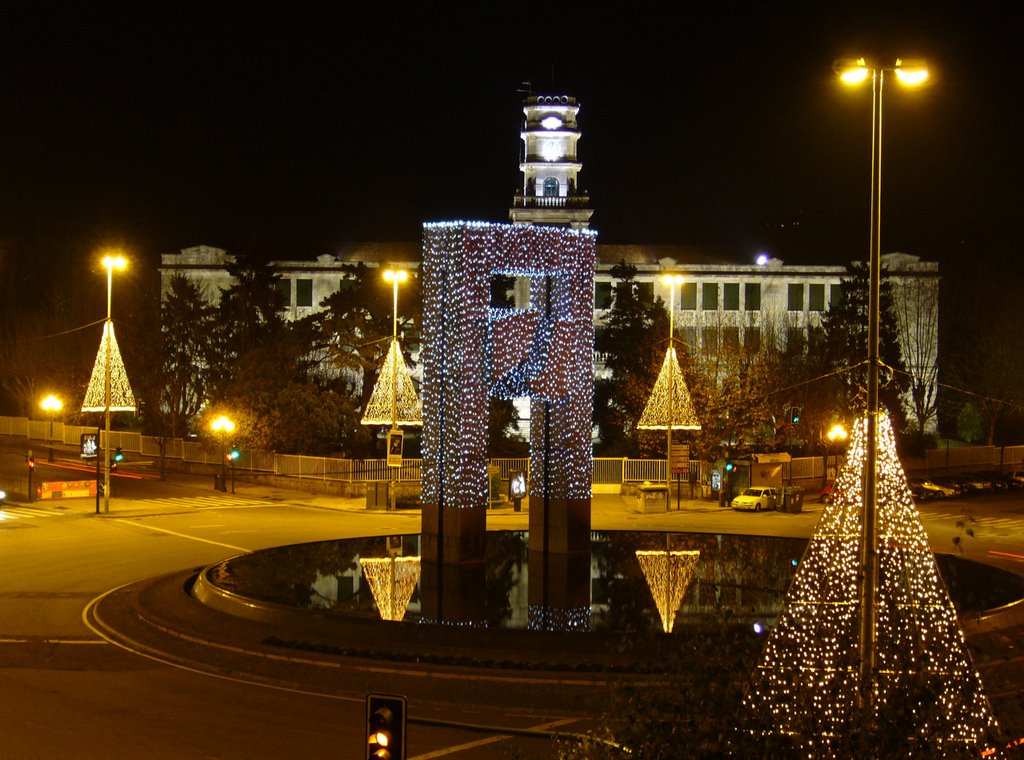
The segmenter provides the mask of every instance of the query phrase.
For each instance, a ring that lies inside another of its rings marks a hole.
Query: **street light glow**
[[[123,255],[106,255],[102,260],[103,266],[109,271],[114,269],[123,270],[126,268],[127,262]]]
[[[235,422],[223,415],[215,419],[211,424],[211,428],[214,432],[221,433],[231,433],[235,428]]]
[[[663,274],[659,277],[661,281],[669,286],[682,284],[684,281],[683,275],[679,274]]]
[[[929,73],[925,64],[920,61],[905,61],[897,59],[895,67],[895,74],[899,82],[905,86],[912,87],[918,86],[922,84],[928,79]]]
[[[390,283],[395,282],[405,282],[408,278],[408,271],[401,269],[388,269],[383,272],[384,280]]]
[[[839,440],[846,440],[848,436],[846,429],[841,423],[835,423],[827,434],[828,439],[833,443]]]
[[[52,414],[58,411],[62,408],[62,401],[54,395],[50,394],[45,397],[40,403],[42,409]]]

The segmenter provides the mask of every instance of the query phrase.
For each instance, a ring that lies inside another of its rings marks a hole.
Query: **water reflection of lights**
[[[675,617],[693,577],[700,554],[699,550],[654,551],[644,550],[636,550],[636,556],[655,601],[660,617],[663,630],[667,633],[672,633]]]
[[[412,595],[420,576],[420,557],[390,557],[388,558],[360,558],[359,562],[364,576],[369,586],[382,620],[401,621],[404,617]]]

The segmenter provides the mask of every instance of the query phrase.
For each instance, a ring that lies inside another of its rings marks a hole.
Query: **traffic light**
[[[405,760],[406,756],[405,738],[406,718],[406,697],[391,695],[369,694],[367,698],[366,706],[367,738],[365,759],[370,760]]]
[[[35,469],[36,464],[35,460],[33,456],[30,456],[26,458],[28,469],[31,471]]]
[[[228,459],[232,461],[238,460],[240,456],[240,451],[237,446],[233,446],[230,451],[228,455]]]
[[[725,470],[728,474],[735,470],[735,464],[731,461],[726,461],[725,466]]]
[[[800,408],[795,406],[791,408],[791,423],[795,424],[800,422]]]
[[[113,459],[114,462],[118,462],[123,461],[124,457],[121,447],[117,447],[114,454]]]

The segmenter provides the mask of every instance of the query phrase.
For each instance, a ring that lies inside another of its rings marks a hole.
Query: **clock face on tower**
[[[559,117],[551,115],[541,120],[541,126],[546,129],[551,130],[557,129],[561,127],[563,123]]]

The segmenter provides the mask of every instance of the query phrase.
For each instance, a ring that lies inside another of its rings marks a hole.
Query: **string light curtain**
[[[136,403],[114,333],[113,324],[110,320],[104,323],[104,330],[81,410],[83,412],[101,412],[106,411],[105,375],[108,329],[111,353],[110,370],[111,383],[110,388],[110,410],[115,412],[136,411]]]
[[[899,714],[899,724],[908,739],[943,746],[956,753],[983,743],[997,728],[979,676],[972,663],[955,610],[939,572],[897,454],[891,421],[879,416],[877,478],[879,578],[876,638],[878,655],[869,718],[874,726]],[[834,485],[832,504],[826,506],[770,633],[745,702],[747,712],[776,733],[787,735],[817,756],[833,756],[830,747],[856,722],[861,684],[859,661],[859,623],[861,611],[860,558],[863,467],[866,457],[866,420],[860,419],[854,428],[847,460]]]
[[[409,371],[403,357],[397,340],[392,340],[390,348],[380,367],[377,381],[361,422],[364,425],[390,425],[392,421],[392,389],[395,388],[397,393],[397,416],[395,421],[398,426],[415,426],[422,425],[422,408]],[[393,377],[397,377],[397,382],[393,383]]]

